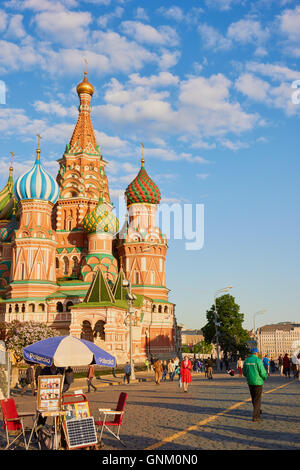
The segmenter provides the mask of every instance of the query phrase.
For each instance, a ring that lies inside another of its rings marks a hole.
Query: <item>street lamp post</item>
[[[135,381],[135,375],[133,359],[132,348],[132,322],[133,304],[137,297],[131,292],[131,285],[130,281],[125,280],[123,281],[123,285],[125,288],[126,286],[128,291],[126,296],[128,305],[129,321],[129,353],[130,359],[131,375],[131,379]]]
[[[127,293],[126,297],[128,305],[129,323],[129,354],[130,358],[131,376],[132,379],[135,380],[135,375],[133,359],[132,348],[132,322],[133,306],[134,302],[137,298],[136,295],[131,292],[131,283],[130,279],[131,275],[131,270],[129,271],[128,280],[123,280],[123,287],[127,287]],[[146,252],[151,251],[151,245],[148,245],[142,249],[142,252]]]
[[[264,314],[266,311],[266,309],[259,311],[253,314],[253,324],[254,336],[254,340],[257,341],[256,327],[255,320],[257,315]]]
[[[217,295],[222,292],[229,292],[227,291],[233,287],[231,286],[230,286],[217,290],[214,296],[214,316],[215,320],[214,320],[216,332],[217,355],[217,371],[220,371],[220,360],[219,341],[219,332],[218,328],[219,324],[217,320],[218,320],[218,316],[216,304]]]

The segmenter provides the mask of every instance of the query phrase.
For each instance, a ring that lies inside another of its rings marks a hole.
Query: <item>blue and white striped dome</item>
[[[57,200],[59,196],[59,187],[57,183],[53,177],[42,167],[39,157],[39,152],[37,158],[34,165],[32,169],[28,171],[18,178],[15,184],[14,189],[15,195],[18,200],[34,199],[45,200],[49,201],[54,204]]]

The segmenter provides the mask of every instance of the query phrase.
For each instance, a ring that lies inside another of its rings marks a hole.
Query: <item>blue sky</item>
[[[56,175],[57,163],[69,141],[76,121],[78,102],[76,87],[83,77],[84,59],[88,61],[88,77],[95,88],[92,104],[92,120],[107,168],[111,194],[115,201],[138,172],[141,151],[140,142],[144,142],[147,171],[160,187],[165,204],[204,204],[204,247],[197,251],[186,251],[185,240],[168,240],[167,285],[171,289],[170,300],[176,304],[177,319],[188,328],[204,326],[206,311],[212,304],[215,291],[228,285],[233,285],[232,292],[245,315],[244,327],[251,328],[255,311],[267,308],[265,315],[257,317],[257,325],[288,320],[299,320],[299,133],[300,97],[292,86],[300,77],[300,2],[285,0],[198,0],[178,1],[94,0],[90,1],[8,0],[0,4],[0,79],[6,83],[6,103],[0,105],[0,184],[6,183],[10,150],[15,153],[15,177],[33,164],[37,132],[42,135],[41,158],[48,169]]]

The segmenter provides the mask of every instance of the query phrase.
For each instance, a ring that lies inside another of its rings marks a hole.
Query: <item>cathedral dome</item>
[[[42,166],[39,158],[40,150],[37,148],[37,157],[34,166],[28,171],[18,178],[14,186],[14,190],[17,200],[35,199],[48,201],[55,204],[59,196],[59,186],[55,180]]]
[[[161,199],[161,194],[159,188],[149,176],[144,166],[144,159],[142,159],[141,162],[142,163],[141,168],[136,178],[130,183],[125,192],[126,197],[128,206],[135,203],[140,203],[159,204]]]
[[[91,85],[87,79],[87,72],[85,72],[83,81],[78,84],[77,87],[77,91],[78,95],[85,93],[89,94],[92,96],[94,92],[94,88],[92,84]]]
[[[13,215],[11,221],[4,227],[0,229],[0,241],[3,242],[7,242],[11,241],[11,238],[13,233],[18,227],[18,223],[15,215]]]
[[[119,228],[119,222],[116,216],[112,213],[104,202],[101,197],[98,204],[94,209],[84,217],[82,223],[84,230],[88,233],[105,233],[109,234],[114,235],[118,232]]]

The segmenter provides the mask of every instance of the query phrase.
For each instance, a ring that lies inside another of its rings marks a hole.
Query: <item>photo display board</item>
[[[94,419],[92,416],[87,418],[66,420],[65,427],[66,425],[66,433],[68,442],[68,446],[70,449],[75,448],[84,447],[97,444],[97,437]]]
[[[46,376],[39,376],[38,379],[37,407],[39,411],[57,411],[61,409],[61,401],[62,379],[62,375],[48,375]]]
[[[65,420],[67,421],[75,419],[82,419],[90,417],[90,412],[89,403],[87,402],[80,402],[76,403],[72,403],[62,405],[62,410],[66,412],[65,416]]]

